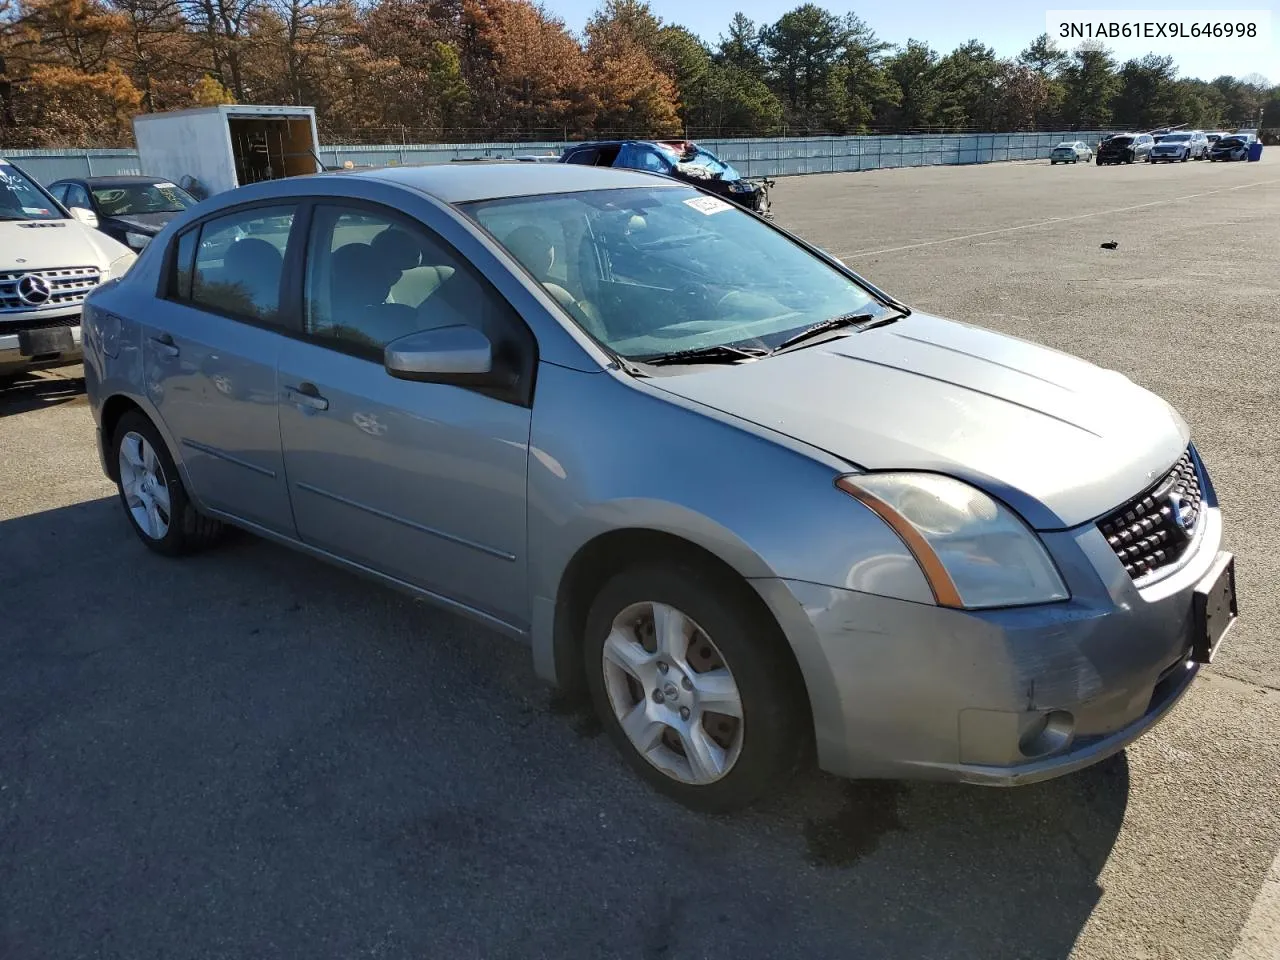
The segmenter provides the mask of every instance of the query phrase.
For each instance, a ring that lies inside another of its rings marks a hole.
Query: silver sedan
[[[1060,163],[1076,163],[1082,160],[1087,164],[1093,160],[1093,151],[1084,141],[1063,141],[1053,148],[1050,155],[1051,166]]]
[[[278,180],[216,196],[168,224],[127,275],[92,294],[85,311],[86,383],[105,468],[135,533],[150,549],[173,556],[212,544],[229,523],[476,618],[530,645],[536,674],[565,688],[585,687],[621,752],[642,777],[682,802],[702,809],[731,809],[775,788],[808,759],[843,777],[929,778],[1012,786],[1071,772],[1117,752],[1165,716],[1210,658],[1235,617],[1234,576],[1213,486],[1180,415],[1121,375],[1036,345],[911,310],[834,259],[762,218],[692,187],[638,171],[515,162],[384,169]]]

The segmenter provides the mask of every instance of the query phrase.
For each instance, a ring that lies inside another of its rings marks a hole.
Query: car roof
[[[85,184],[90,187],[106,187],[167,182],[164,178],[160,177],[133,175],[116,175],[112,176],[74,177],[59,178],[55,183],[72,182]]]
[[[671,186],[673,182],[667,178],[641,171],[558,163],[529,163],[512,160],[504,162],[459,162],[443,164],[388,167],[342,173],[337,175],[368,178],[397,184],[421,191],[447,203],[453,203],[553,193],[565,193],[602,189]]]

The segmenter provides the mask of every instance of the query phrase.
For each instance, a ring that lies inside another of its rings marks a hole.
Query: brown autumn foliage
[[[657,67],[646,37],[628,36],[645,5],[634,0],[603,9],[594,20],[585,45],[557,18],[530,0],[305,0],[12,0],[0,0],[0,146],[129,144],[132,114],[225,102],[314,105],[322,136],[330,140],[477,139],[489,136],[560,137],[604,130],[640,135],[672,132],[677,126],[675,83]]]

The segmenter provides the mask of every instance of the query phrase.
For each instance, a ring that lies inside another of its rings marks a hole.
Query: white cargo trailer
[[[221,105],[212,107],[139,115],[133,121],[141,173],[165,178],[189,188],[199,196],[208,196],[251,183],[322,171],[314,108],[291,106]]]

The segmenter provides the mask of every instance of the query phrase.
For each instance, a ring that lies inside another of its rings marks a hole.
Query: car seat
[[[408,305],[388,302],[389,291],[402,274],[394,262],[381,258],[372,245],[357,242],[345,245],[334,252],[330,262],[330,294],[328,315],[321,318],[323,325],[346,328],[379,346],[415,331],[415,311]]]
[[[233,298],[243,297],[247,302],[243,304],[226,304],[230,308],[266,319],[273,315],[279,307],[279,292],[283,266],[283,256],[273,244],[259,238],[241,238],[228,247],[223,257],[222,284]]]

